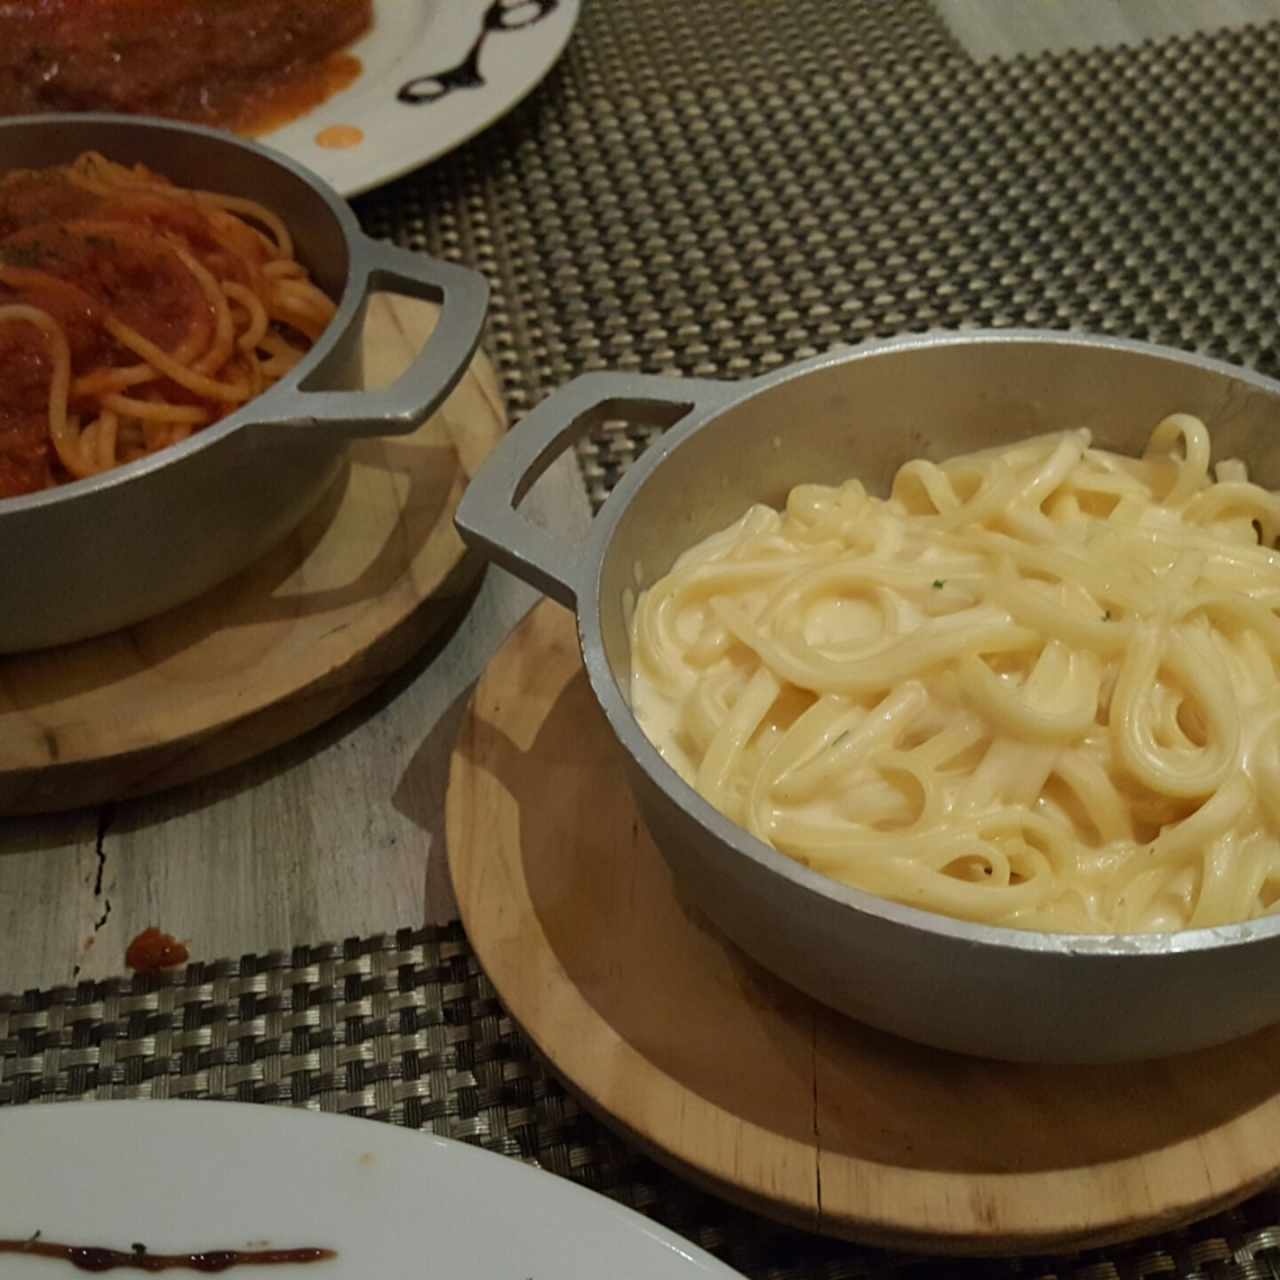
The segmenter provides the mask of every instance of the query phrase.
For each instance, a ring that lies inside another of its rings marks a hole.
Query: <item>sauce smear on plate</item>
[[[119,1269],[153,1273],[183,1269],[209,1274],[223,1273],[239,1266],[307,1264],[336,1258],[335,1251],[322,1248],[306,1248],[251,1250],[214,1250],[181,1254],[152,1253],[140,1244],[127,1251],[91,1246],[69,1245],[37,1238],[24,1240],[0,1240],[0,1254],[21,1254],[64,1261],[82,1272],[101,1273]]]
[[[240,113],[237,131],[247,136],[256,137],[270,132],[306,114],[355,82],[362,73],[363,67],[359,57],[348,53],[337,53],[318,64],[304,69],[275,85],[269,85],[257,95],[248,98]]]
[[[362,130],[354,126],[342,124],[335,124],[320,131],[315,138],[316,144],[327,149],[347,149],[360,145],[365,136]]]

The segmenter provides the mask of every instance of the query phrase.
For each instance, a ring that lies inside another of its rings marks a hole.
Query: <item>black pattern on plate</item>
[[[483,16],[481,29],[465,57],[454,66],[445,70],[416,77],[403,84],[397,95],[399,101],[416,106],[438,102],[456,89],[481,87],[486,82],[479,71],[480,53],[488,37],[495,32],[513,32],[535,25],[558,8],[559,0],[493,0]]]

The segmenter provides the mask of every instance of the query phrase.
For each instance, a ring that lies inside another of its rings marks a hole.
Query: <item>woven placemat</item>
[[[860,339],[927,329],[1014,325],[1082,329],[1156,341],[1279,372],[1280,195],[1280,24],[1266,24],[1146,45],[977,63],[963,52],[926,0],[588,0],[580,29],[549,82],[510,118],[452,156],[359,202],[369,232],[485,268],[495,286],[490,342],[517,414],[576,373],[599,368],[739,377]],[[648,431],[614,422],[581,447],[582,464],[597,505],[650,437]]]
[[[659,1220],[757,1280],[852,1280],[873,1277],[1027,1277],[1036,1280],[1117,1280],[1132,1277],[1274,1278],[1280,1268],[1280,1195],[1272,1194],[1161,1240],[1073,1258],[964,1263],[913,1259],[784,1229],[700,1192],[636,1153],[578,1107],[546,1074],[475,960],[459,925],[190,965],[181,973],[122,978],[0,999],[0,1103],[30,1103],[78,1098],[188,1098],[288,1105],[361,1116],[461,1139],[569,1177]]]
[[[1280,182],[1271,163],[1280,129],[1280,28],[1272,24],[1146,46],[974,63],[923,0],[588,0],[579,30],[547,83],[508,118],[444,160],[356,202],[369,233],[484,269],[495,288],[488,344],[517,415],[574,374],[598,367],[740,378],[840,344],[928,328],[1020,324],[1110,332],[1197,350],[1279,373]],[[548,1079],[453,927],[189,966],[180,976],[125,979],[0,999],[0,1103],[91,1097],[210,1097],[347,1112],[443,1134],[539,1163],[656,1217],[758,1280],[844,1280],[855,1277],[1280,1277],[1280,1196],[1270,1194],[1178,1234],[1077,1258],[968,1263],[915,1260],[784,1230],[695,1191],[615,1139]],[[597,505],[651,437],[645,428],[608,422],[579,452]]]

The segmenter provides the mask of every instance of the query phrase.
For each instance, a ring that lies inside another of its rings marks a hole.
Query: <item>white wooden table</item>
[[[126,945],[143,928],[153,924],[189,941],[193,957],[207,959],[386,931],[449,918],[454,908],[440,851],[443,796],[454,726],[471,682],[536,595],[493,568],[466,618],[440,653],[394,680],[377,695],[303,738],[209,780],[118,806],[107,821],[95,811],[0,822],[0,990],[15,991],[122,973]],[[976,58],[996,58],[1070,47],[1134,42],[1280,17],[1278,0],[934,0],[964,47]],[[571,459],[563,459],[528,499],[536,517],[572,537],[590,521],[584,488]]]
[[[151,924],[189,942],[192,957],[208,959],[387,931],[453,916],[452,898],[439,848],[445,784],[455,721],[473,681],[500,641],[535,601],[536,593],[492,567],[462,623],[438,652],[404,671],[372,697],[300,739],[202,782],[120,804],[104,819],[92,811],[0,821],[0,990],[17,991],[121,973],[128,941]],[[590,517],[585,490],[571,456],[548,471],[527,500],[532,517],[571,536],[586,528]]]

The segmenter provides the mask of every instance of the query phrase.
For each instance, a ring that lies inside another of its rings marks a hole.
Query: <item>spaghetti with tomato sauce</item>
[[[336,309],[296,259],[289,230],[275,212],[253,201],[180,187],[142,166],[126,167],[88,152],[66,166],[11,172],[0,180],[0,445],[0,499],[30,494],[70,480],[91,476],[166,448],[235,411],[289,372],[322,333]]]

